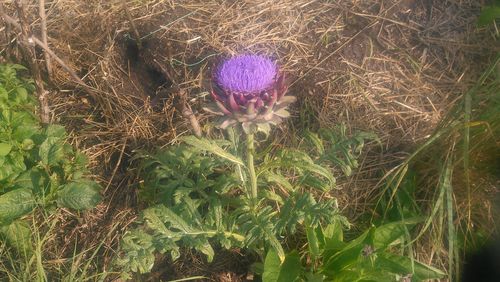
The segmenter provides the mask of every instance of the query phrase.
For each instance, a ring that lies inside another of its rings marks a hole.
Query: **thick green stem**
[[[253,200],[257,199],[257,179],[254,166],[254,134],[249,132],[246,136],[247,150],[246,154],[247,160],[247,165],[249,173],[250,187],[250,192],[249,194]]]

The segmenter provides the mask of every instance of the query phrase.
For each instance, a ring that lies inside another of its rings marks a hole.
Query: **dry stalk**
[[[58,63],[59,63],[64,70],[73,78],[76,83],[83,87],[86,91],[90,93],[91,87],[86,84],[65,62],[61,59],[42,41],[36,37],[32,35],[27,37],[27,35],[31,33],[26,33],[26,41],[31,47],[31,42],[39,46],[50,56]],[[0,2],[0,17],[2,17],[5,22],[9,24],[22,31],[23,31],[23,26],[19,23],[13,18],[4,13],[3,8]]]
[[[132,28],[134,34],[135,40],[139,49],[141,49],[142,45],[141,37],[140,34],[130,13],[126,2],[123,2],[123,9],[130,24]]]
[[[39,13],[41,21],[41,27],[42,41],[44,45],[48,47],[47,30],[46,18],[45,7],[45,0],[39,0]],[[47,51],[48,50],[44,49],[44,57],[47,71],[49,79],[50,79],[52,71],[50,56]]]
[[[32,41],[29,36],[31,33],[29,24],[26,18],[26,10],[25,6],[24,1],[20,0],[15,1],[16,8],[18,12],[20,24],[19,24],[21,31],[21,40],[19,41],[20,45],[21,51],[25,60],[29,64],[34,80],[37,91],[40,104],[40,116],[42,123],[47,124],[51,121],[49,116],[50,112],[47,96],[48,92],[44,88],[43,82],[40,71],[38,65],[36,61],[36,55]],[[0,10],[3,11],[3,8]]]

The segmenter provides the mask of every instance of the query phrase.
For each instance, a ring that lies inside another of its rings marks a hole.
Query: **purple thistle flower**
[[[217,84],[224,90],[248,95],[258,93],[267,89],[272,85],[277,74],[277,65],[268,58],[256,55],[242,55],[230,59],[222,63],[220,67],[217,70],[215,76]]]
[[[285,84],[284,76],[279,70],[277,64],[267,57],[256,55],[240,55],[228,59],[224,61],[218,66],[213,74],[212,95],[221,113],[229,117],[220,127],[226,127],[237,122],[241,122],[244,128],[251,128],[253,123],[258,128],[270,123],[275,124],[281,121],[281,117],[288,117],[286,106],[295,101],[295,97],[283,97],[286,92],[287,88]]]

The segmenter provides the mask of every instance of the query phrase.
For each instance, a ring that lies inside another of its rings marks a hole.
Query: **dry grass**
[[[106,189],[107,201],[75,226],[66,228],[65,240],[72,243],[76,238],[89,237],[92,245],[105,235],[106,226],[117,219],[123,223],[117,234],[133,219],[135,174],[127,168],[133,150],[167,144],[190,131],[189,123],[180,114],[178,104],[185,94],[204,130],[211,133],[210,116],[199,110],[206,99],[206,81],[217,58],[243,52],[262,53],[276,58],[287,72],[291,87],[290,93],[300,98],[294,109],[296,117],[301,113],[313,117],[315,126],[328,127],[344,121],[350,130],[359,129],[373,131],[379,135],[384,145],[383,151],[373,145],[364,157],[361,168],[355,176],[339,183],[344,189],[338,196],[352,219],[370,209],[380,174],[406,156],[406,152],[425,139],[453,104],[478,76],[492,53],[499,50],[489,30],[476,28],[475,23],[479,10],[479,1],[358,0],[340,1],[296,0],[224,1],[97,1],[53,0],[46,3],[48,37],[49,47],[91,87],[85,89],[72,82],[72,77],[55,63],[50,78],[52,120],[62,122],[73,131],[74,143],[90,157],[91,165]],[[0,51],[2,55],[17,56],[12,34],[1,39]],[[39,30],[37,3],[28,0],[33,30]],[[133,47],[135,25],[141,38],[142,47],[137,55]],[[296,138],[285,125],[279,128],[283,139]],[[419,252],[426,258],[432,258],[432,246]],[[116,242],[116,233],[109,242],[109,250]],[[16,12],[4,1],[10,16]],[[133,24],[128,19],[124,10],[128,10]]]

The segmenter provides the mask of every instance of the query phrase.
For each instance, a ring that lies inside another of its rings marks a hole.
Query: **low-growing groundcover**
[[[59,207],[68,208],[75,211],[93,208],[100,200],[100,185],[87,177],[86,157],[67,143],[67,135],[63,126],[53,124],[42,125],[36,114],[37,103],[33,95],[34,87],[29,79],[21,78],[17,72],[27,70],[21,65],[0,65],[0,242],[2,249],[2,263],[9,265],[3,259],[10,257],[11,268],[16,269],[17,260],[22,261],[30,261],[35,252],[34,247],[35,238],[33,237],[36,219],[29,217],[36,209],[46,214],[53,213]],[[11,275],[4,269],[8,273],[1,273],[12,279],[22,279]],[[36,263],[32,260],[30,264]],[[37,217],[38,213],[32,216]]]

